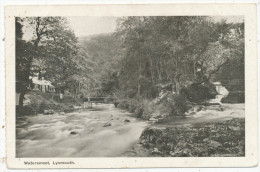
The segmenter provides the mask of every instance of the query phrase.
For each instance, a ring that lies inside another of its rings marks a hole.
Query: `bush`
[[[128,109],[129,108],[129,104],[127,100],[121,100],[123,101],[119,101],[118,108],[124,109]]]
[[[134,112],[134,114],[135,114],[137,118],[141,118],[143,114],[144,110],[143,105],[141,104],[139,104],[136,108]]]
[[[33,115],[37,114],[36,109],[31,106],[23,106],[21,109],[17,104],[16,109],[16,113],[18,116],[27,115]]]
[[[209,99],[214,99],[217,94],[217,92],[214,85],[209,83],[207,84],[203,85],[193,84],[189,85],[191,86],[186,87],[181,90],[181,94],[185,96],[190,102],[199,103],[201,103]]]
[[[143,110],[142,117],[144,119],[149,119],[154,112],[155,112],[155,108],[156,106],[153,102],[146,100],[144,101],[143,102],[143,107],[142,105]]]
[[[161,118],[165,119],[171,116],[178,116],[182,115],[187,111],[188,111],[190,107],[189,104],[190,104],[183,95],[175,95],[171,92],[169,92],[165,98],[160,100],[159,103],[149,100],[146,99],[138,101],[139,100],[129,99],[131,100],[126,99],[119,101],[119,103],[118,107],[122,109],[125,109],[134,114],[136,117],[145,119],[147,120],[153,117]]]
[[[133,113],[133,111],[134,113],[138,105],[138,102],[134,101],[135,102],[131,101],[129,102],[128,103],[128,108],[129,112]]]
[[[45,109],[46,110],[49,109],[48,103],[47,105],[45,102],[41,102],[39,106],[38,113],[43,113]]]
[[[163,101],[159,107],[160,111],[163,115],[163,113],[170,115],[168,116],[180,116],[184,114],[189,108],[188,104],[190,103],[185,99],[187,98],[181,94],[177,95],[172,95],[171,98],[166,99],[168,100]]]
[[[178,115],[182,115],[189,110],[190,106],[189,107],[189,103],[186,99],[185,96],[181,95],[179,95],[174,98],[175,106],[174,104],[172,114]]]
[[[144,113],[143,103],[142,101],[138,101],[133,99],[128,100],[126,99],[122,100],[121,100],[118,105],[118,108],[125,109],[129,111],[129,112],[134,114],[135,115],[139,118],[142,117],[143,111]]]
[[[229,92],[229,93],[226,97],[221,99],[221,102],[224,103],[245,103],[245,93],[243,92]]]

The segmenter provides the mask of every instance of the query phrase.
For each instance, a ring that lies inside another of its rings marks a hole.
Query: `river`
[[[102,104],[98,105],[94,105],[92,110],[86,110],[78,111],[61,115],[61,114],[26,116],[17,118],[16,137],[16,149],[17,157],[111,157],[122,156],[124,152],[134,145],[138,140],[144,128],[149,125],[149,123],[135,118],[128,112],[116,108],[111,104]],[[104,125],[110,123],[111,126],[104,127]],[[127,122],[128,119],[131,122]]]
[[[159,127],[165,127],[177,125],[181,125],[219,121],[235,118],[245,118],[245,108],[244,104],[221,104],[221,108],[212,106],[205,107],[199,111],[190,111],[182,118],[178,118],[159,124],[153,124],[150,122],[137,119],[130,113],[124,110],[118,109],[111,104],[99,104],[93,106],[93,109],[86,109],[64,114],[41,115],[17,117],[16,126],[16,157],[100,157],[136,156],[136,152],[132,152],[132,149],[136,144],[145,127],[152,125],[156,125]],[[224,95],[223,93],[227,94],[224,88],[222,88],[222,92],[213,100],[210,102],[218,103]],[[137,156],[146,156],[147,152],[141,148],[140,149]],[[104,126],[107,124],[112,124],[108,126]]]

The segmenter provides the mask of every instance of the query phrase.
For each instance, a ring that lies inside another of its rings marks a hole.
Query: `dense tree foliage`
[[[191,84],[205,84],[217,73],[225,66],[229,66],[231,62],[244,58],[243,49],[243,25],[223,22],[217,23],[209,17],[181,17],[127,17],[119,19],[118,35],[122,41],[122,45],[125,50],[125,55],[122,63],[122,67],[120,73],[120,88],[127,91],[127,96],[148,97],[154,97],[154,87],[165,84],[171,83],[174,91],[178,94],[180,89]]]
[[[65,18],[57,17],[31,17],[27,18],[16,18],[16,56],[17,64],[16,62],[17,72],[17,91],[21,93],[20,98],[19,105],[22,106],[25,93],[30,82],[30,76],[37,74],[39,78],[44,77],[51,81],[61,92],[65,89],[74,78],[73,76],[78,72],[78,67],[75,59],[74,58],[77,53],[77,39],[74,34],[67,25]],[[23,40],[23,28],[28,30],[32,32],[31,38],[28,40]]]
[[[118,79],[119,71],[123,53],[123,49],[121,47],[121,43],[118,39],[115,34],[102,34],[83,38],[81,38],[80,42],[81,48],[82,46],[82,51],[87,52],[89,59],[88,63],[92,70],[92,76],[89,76],[90,82],[86,83],[87,87],[89,88],[86,93],[86,95],[93,96],[108,96],[106,95],[114,96],[118,91],[119,87],[118,83]]]
[[[192,86],[194,89],[205,88],[213,81],[220,81],[227,85],[230,80],[237,79],[244,82],[244,27],[243,23],[230,23],[225,21],[217,22],[212,17],[184,16],[160,16],[152,17],[139,16],[135,17],[122,17],[118,19],[117,31],[112,34],[103,34],[86,37],[76,38],[73,32],[68,26],[66,18],[58,17],[44,17],[16,18],[16,29],[17,91],[23,93],[21,99],[22,100],[30,81],[29,77],[36,73],[48,80],[60,91],[68,90],[76,95],[80,93],[86,96],[113,96],[127,98],[144,98],[148,99],[157,97],[159,94],[159,88],[167,88],[169,90],[174,91],[176,95],[180,94],[182,89],[186,89]],[[33,34],[29,41],[23,40],[23,27],[31,30]],[[243,86],[239,86],[241,91],[245,88]]]

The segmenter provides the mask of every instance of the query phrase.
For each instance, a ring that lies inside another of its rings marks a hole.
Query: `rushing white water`
[[[216,105],[206,106],[201,109],[203,110],[197,111],[196,110],[196,109],[187,113],[186,112],[186,117],[196,118],[200,118],[199,121],[200,122],[205,121],[224,120],[232,118],[244,118],[245,116],[245,106],[242,102],[242,104],[225,104],[221,103],[221,99],[227,96],[229,92],[224,86],[222,86],[220,82],[215,82],[219,85],[215,87],[217,88],[216,89],[218,93],[218,94],[216,97],[216,98],[209,100],[209,103],[216,103]]]
[[[64,115],[55,114],[51,115],[42,115],[21,117],[17,119],[16,140],[16,147],[17,157],[98,157],[107,157],[120,156],[128,149],[137,142],[144,128],[149,123],[142,121],[140,121],[133,117],[128,112],[114,108],[114,105],[103,104],[94,106],[95,111],[85,111],[69,113]],[[111,126],[105,127],[103,126],[103,125],[110,122]],[[127,118],[131,122],[124,122]]]
[[[16,123],[16,157],[99,157],[133,156],[127,153],[138,140],[144,128],[150,124],[147,122],[141,121],[131,116],[131,113],[115,108],[114,105],[101,104],[93,106],[93,110],[86,110],[65,114],[42,115],[18,117]],[[233,118],[245,118],[245,109],[244,104],[221,104],[221,106],[206,106],[202,109],[198,111],[196,109],[186,114],[185,118],[178,119],[164,123],[167,125],[182,125],[194,123],[212,122],[218,120],[225,120]],[[216,99],[209,101],[212,103],[220,103],[221,98],[228,94],[227,90],[223,87],[220,87],[219,94]],[[104,127],[104,125],[110,123],[111,126]],[[129,122],[125,121],[126,119],[131,121]]]
[[[213,103],[220,103],[221,105],[221,99],[227,96],[229,92],[224,86],[220,85],[216,86],[216,88],[218,95],[217,94],[215,99],[212,99],[208,102]],[[220,82],[219,84],[221,84]]]

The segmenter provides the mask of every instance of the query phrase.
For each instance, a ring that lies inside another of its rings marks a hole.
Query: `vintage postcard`
[[[6,128],[7,164],[8,168],[133,168],[156,167],[249,167],[258,165],[257,128],[257,17],[256,4],[233,4],[182,4],[110,5],[60,5],[38,6],[9,6],[5,7],[6,73]]]

